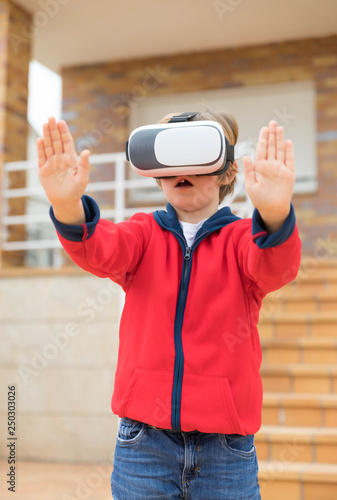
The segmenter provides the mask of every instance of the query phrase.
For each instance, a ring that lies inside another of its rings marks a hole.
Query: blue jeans
[[[260,490],[257,477],[258,467],[253,435],[245,436],[201,433],[197,431],[183,432],[168,430],[159,430],[138,421],[123,418],[120,423],[115,453],[114,468],[111,477],[111,489],[114,500],[176,500],[180,499],[191,500],[260,500]]]

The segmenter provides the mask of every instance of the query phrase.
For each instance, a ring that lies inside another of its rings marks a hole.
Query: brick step
[[[261,316],[266,317],[276,313],[295,313],[318,312],[337,312],[337,292],[322,292],[301,290],[296,293],[294,292],[286,292],[283,288],[275,292],[270,293],[264,298],[261,312]]]
[[[264,390],[268,392],[306,393],[337,394],[337,366],[331,365],[303,364],[280,365],[276,366],[263,364],[260,371],[262,378]]]
[[[294,463],[290,463],[280,460],[275,461],[259,461],[259,480],[261,492],[261,496],[263,500],[332,500],[337,500],[337,465],[330,464]]]
[[[337,428],[295,427],[263,426],[259,432],[255,435],[255,443],[259,460],[264,460],[275,461],[280,460],[288,462],[328,463],[336,464],[337,454]]]
[[[322,271],[331,270],[337,270],[337,259],[324,259],[309,257],[303,257],[301,260],[301,264],[300,269],[301,273],[318,273]]]
[[[286,315],[281,313],[265,316],[261,315],[258,326],[261,339],[309,338],[312,337],[327,338],[337,338],[337,312],[325,312],[323,313],[313,313],[301,314],[287,313]]]
[[[263,356],[263,361],[265,365],[293,364],[337,364],[337,339],[333,338],[301,338],[299,339],[273,340],[261,339],[261,344]]]
[[[296,281],[306,281],[313,280],[319,278],[327,279],[331,276],[333,277],[337,277],[337,262],[335,262],[334,265],[328,266],[327,267],[321,266],[316,266],[308,264],[302,265],[301,264],[300,269],[296,278]]]
[[[300,271],[296,279],[292,282],[284,286],[284,291],[299,291],[303,290],[317,292],[332,291],[337,292],[337,268],[332,269],[318,269],[314,270]]]
[[[277,393],[265,392],[264,395],[262,413],[262,425],[288,426],[311,427],[336,427],[337,423],[337,395],[333,394],[301,394]]]

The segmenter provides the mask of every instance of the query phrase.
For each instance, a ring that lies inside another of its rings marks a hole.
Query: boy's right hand
[[[38,138],[37,143],[39,174],[40,180],[48,199],[52,205],[55,217],[61,222],[68,224],[81,224],[85,222],[85,217],[81,199],[87,185],[89,178],[89,150],[84,150],[78,159],[76,153],[74,142],[66,123],[62,120],[58,122],[52,116],[43,127],[43,138]]]

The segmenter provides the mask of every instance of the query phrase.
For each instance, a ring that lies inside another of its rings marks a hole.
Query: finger
[[[278,125],[276,132],[276,137],[277,141],[276,148],[276,159],[281,162],[284,163],[285,157],[285,152],[284,135],[284,131],[283,127],[279,126]]]
[[[76,176],[77,178],[77,182],[78,182],[83,185],[88,183],[89,175],[89,158],[90,152],[87,150],[83,150],[85,151],[82,151],[79,158],[77,174]]]
[[[63,145],[64,151],[66,153],[72,154],[76,154],[75,145],[73,139],[73,138],[65,121],[61,119],[58,123],[58,127]]]
[[[45,123],[44,125],[43,123],[43,130],[44,146],[47,159],[54,155],[54,151],[52,143],[52,141],[50,133],[49,123]]]
[[[56,121],[54,117],[50,117],[48,121],[51,138],[52,143],[55,154],[61,154],[64,152],[60,133],[58,129]]]
[[[290,170],[294,171],[295,169],[294,155],[294,151],[293,144],[291,140],[287,140],[285,144],[285,164]]]
[[[255,184],[256,180],[255,169],[254,165],[252,161],[249,157],[245,156],[244,158],[243,156],[244,173],[245,179],[245,184],[246,188]]]
[[[79,167],[84,170],[88,170],[89,168],[89,159],[90,151],[86,149],[81,152],[79,160]]]
[[[45,151],[44,142],[43,138],[38,138],[36,142],[37,146],[38,164],[39,168],[40,168],[46,163],[47,159],[47,157]]]
[[[276,130],[278,126],[278,122],[276,120],[272,120],[269,122],[269,126],[270,130],[276,131]]]
[[[260,132],[256,148],[256,154],[255,161],[264,160],[267,158],[267,148],[268,142],[269,130],[267,127],[263,127]]]
[[[269,134],[268,143],[267,158],[273,161],[276,157],[276,132],[277,124],[275,121],[271,121],[269,125]]]

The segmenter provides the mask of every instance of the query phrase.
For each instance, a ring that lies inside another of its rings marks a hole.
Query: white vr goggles
[[[234,146],[229,144],[220,124],[215,121],[188,121],[198,113],[193,112],[175,116],[170,119],[169,123],[143,126],[136,129],[132,132],[126,145],[126,157],[135,172],[146,177],[167,177],[183,175],[218,175],[224,173],[228,169],[230,162],[234,162]]]

